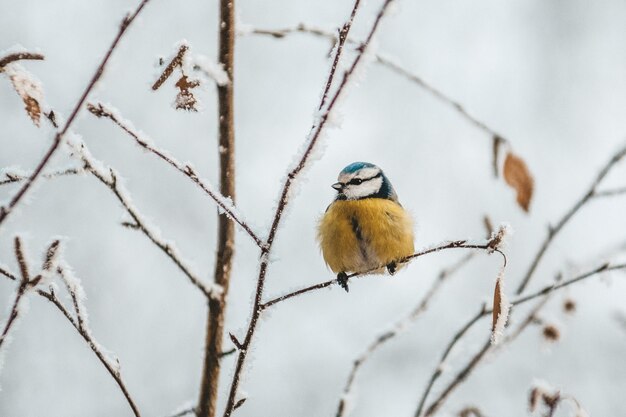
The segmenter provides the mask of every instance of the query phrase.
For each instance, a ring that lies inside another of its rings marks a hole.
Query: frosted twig
[[[609,197],[621,195],[625,195],[626,193],[626,187],[621,187],[623,188],[606,189],[608,190],[597,191],[594,195],[595,198]]]
[[[19,60],[43,60],[45,59],[43,55],[38,53],[22,52],[18,52],[16,53],[12,53],[0,58],[0,73],[3,72],[6,65]]]
[[[24,255],[22,243],[20,237],[16,236],[14,240],[14,248],[16,259],[20,268],[20,276],[19,285],[6,323],[0,336],[0,350],[7,337],[11,328],[15,324],[20,312],[19,305],[27,291],[36,286],[39,282],[41,278],[41,274],[31,279],[30,277],[28,264]],[[3,270],[2,270],[2,274],[14,280],[18,279],[12,274]]]
[[[498,252],[503,258],[503,264],[506,265],[506,257],[502,251],[497,248],[493,248],[491,240],[483,244],[476,244],[468,243],[464,240],[449,242],[420,251],[397,261],[398,264],[408,263],[417,258],[426,255],[448,249],[468,249],[481,250],[489,252]],[[336,277],[335,279],[326,281],[303,288],[280,296],[261,304],[261,308],[264,309],[278,303],[303,294],[325,288],[331,285],[340,283]],[[369,274],[387,265],[382,265],[367,271],[358,273],[352,273],[347,275],[347,279],[367,276]]]
[[[224,413],[224,417],[229,417],[232,413],[238,400],[236,398],[241,375],[252,340],[257,326],[258,320],[263,310],[262,305],[263,293],[269,257],[276,234],[289,199],[289,192],[294,181],[305,167],[333,109],[337,103],[349,80],[362,58],[380,22],[392,0],[386,0],[379,11],[363,46],[349,68],[344,74],[337,88],[328,101],[323,95],[318,109],[323,109],[319,117],[314,124],[308,136],[305,149],[295,167],[291,169],[283,185],[267,239],[261,256],[254,303],[243,344],[244,348],[239,350],[230,388],[226,407]],[[360,0],[356,0],[351,15],[342,31],[346,39]],[[343,48],[337,47],[334,62],[338,62]],[[331,68],[328,78],[334,78],[335,71]],[[323,91],[327,91],[327,80]]]
[[[77,281],[65,276],[67,266],[60,266],[56,267],[57,272],[62,276],[71,298],[74,309],[73,315],[57,297],[54,287],[50,286],[48,291],[37,288],[33,290],[40,296],[51,302],[67,319],[85,341],[116,382],[136,417],[140,417],[139,411],[128,391],[121,376],[118,361],[112,362],[103,351],[100,344],[95,340],[86,324],[86,312],[79,299],[82,292]],[[44,271],[32,279],[24,279],[28,276],[28,267],[22,252],[20,239],[16,237],[16,256],[22,272],[22,278],[20,282],[20,290],[26,281],[26,287],[22,290],[22,294],[27,290],[34,287],[39,283]],[[48,249],[43,269],[52,268],[59,243],[58,239],[52,242]],[[16,281],[17,277],[4,269],[1,273],[11,280]],[[4,338],[4,333],[0,345]]]
[[[383,346],[387,342],[399,335],[427,309],[431,300],[441,287],[443,283],[470,261],[476,254],[476,252],[470,252],[448,268],[442,270],[429,289],[414,309],[405,317],[399,320],[388,330],[378,335],[367,347],[364,352],[355,359],[340,398],[336,414],[336,417],[341,417],[345,415],[347,409],[346,404],[346,400],[352,391],[356,376],[360,369],[367,360],[372,357],[373,353]]]
[[[390,58],[378,53],[374,55],[376,62],[417,85],[429,93],[437,99],[456,110],[460,115],[476,127],[493,137],[498,143],[503,142],[508,143],[509,141],[486,124],[474,116],[460,103],[426,81],[421,77],[407,69]],[[277,39],[281,39],[293,34],[307,34],[333,41],[337,39],[337,35],[327,30],[311,26],[301,23],[294,27],[290,27],[277,29],[266,29],[254,28],[244,33],[248,34],[271,36]],[[347,38],[347,43],[354,45],[358,48],[362,47],[363,43],[352,38]]]
[[[92,78],[74,107],[69,117],[61,130],[57,132],[52,144],[38,164],[30,176],[6,206],[0,207],[0,226],[21,200],[51,160],[54,155],[59,148],[65,135],[71,127],[88,96],[102,75],[111,56],[116,47],[130,25],[142,10],[149,0],[142,0],[139,5],[132,14],[125,16],[121,23],[117,34],[109,47]]]
[[[549,226],[547,234],[524,277],[517,289],[516,294],[520,294],[525,290],[531,279],[539,263],[553,240],[556,236],[578,211],[596,196],[598,192],[597,189],[601,182],[611,170],[626,154],[626,146],[623,146],[613,155],[600,171],[589,188],[581,198],[575,202],[573,206],[568,210],[554,226]]]
[[[85,171],[83,167],[75,168],[77,167],[72,167],[62,170],[49,172],[40,175],[44,178],[50,179],[58,177],[76,175],[82,175]],[[30,177],[22,174],[8,172],[4,172],[4,179],[0,179],[0,186],[12,183],[20,182],[28,179]]]
[[[205,296],[209,298],[215,295],[213,289],[206,286],[197,275],[190,268],[182,258],[172,243],[160,237],[158,232],[150,225],[147,222],[132,203],[124,188],[119,185],[117,173],[111,168],[108,177],[95,169],[90,165],[87,169],[103,184],[107,186],[113,193],[124,208],[131,217],[134,222],[134,226],[167,255],[189,280],[192,284],[198,288]]]
[[[425,412],[422,414],[426,399],[436,381],[442,373],[441,366],[444,363],[452,349],[462,338],[470,328],[482,318],[492,314],[493,309],[486,309],[484,304],[479,312],[474,316],[455,334],[450,342],[447,346],[438,365],[433,373],[421,398],[415,416],[418,417],[424,416],[426,417],[431,416],[440,408],[443,403],[456,387],[465,380],[486,354],[493,346],[489,337],[486,342],[462,370],[458,372],[456,376],[434,401],[427,407]],[[529,295],[516,298],[510,302],[511,306],[516,306],[541,297],[546,296],[555,291],[604,272],[626,269],[626,263],[612,265],[604,264],[587,272],[565,281],[559,282],[549,285],[538,291]],[[522,322],[519,331],[514,332],[518,334],[532,321],[528,319]],[[541,306],[544,306],[540,303],[531,313],[528,317],[533,317]],[[508,337],[504,342],[511,342],[514,338]]]
[[[165,151],[159,149],[152,145],[152,141],[136,131],[123,119],[105,105],[101,103],[94,104],[88,103],[87,108],[91,113],[100,118],[104,117],[109,119],[135,140],[135,142],[144,149],[152,153],[194,182],[203,192],[209,196],[228,217],[234,221],[253,239],[257,246],[262,247],[263,242],[251,228],[246,221],[243,220],[230,200],[218,192],[208,181],[201,179],[190,165],[181,163],[171,156]]]
[[[191,414],[196,415],[196,407],[189,407],[175,413],[175,414],[168,416],[171,417],[183,417]]]

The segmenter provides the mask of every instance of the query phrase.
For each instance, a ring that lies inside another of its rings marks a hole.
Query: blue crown
[[[342,169],[341,173],[348,174],[354,173],[364,168],[372,168],[376,167],[375,165],[370,163],[364,162],[354,162]]]

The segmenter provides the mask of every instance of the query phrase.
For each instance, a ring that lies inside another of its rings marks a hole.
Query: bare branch
[[[113,363],[106,355],[99,344],[93,337],[89,329],[85,324],[86,320],[76,293],[76,288],[72,287],[68,279],[64,275],[64,267],[60,266],[57,270],[62,277],[65,283],[71,298],[74,309],[74,317],[58,298],[52,286],[48,291],[40,289],[34,289],[37,294],[51,302],[66,318],[77,331],[107,370],[119,387],[136,417],[140,417],[139,411],[128,391],[122,378],[119,367],[119,362]],[[37,275],[34,279],[29,279],[28,268],[22,248],[21,240],[17,236],[15,239],[15,247],[16,257],[22,271],[22,277],[20,281],[20,285],[10,318],[4,331],[0,338],[0,348],[12,324],[18,316],[18,306],[20,299],[29,289],[34,288],[39,282],[42,275]],[[55,252],[58,247],[58,241],[54,241],[50,246],[47,252],[46,259],[51,259],[51,252]],[[2,270],[2,274],[12,280],[16,280],[15,274]]]
[[[498,145],[502,143],[508,143],[508,140],[486,124],[474,116],[460,103],[442,92],[419,76],[399,64],[390,58],[380,54],[374,54],[376,62],[417,85],[445,104],[451,107],[474,126],[488,134],[492,137],[498,139]],[[271,36],[277,39],[282,39],[293,34],[306,34],[329,40],[334,41],[339,37],[330,31],[324,29],[313,27],[302,23],[296,26],[278,29],[263,29],[257,28],[241,33],[267,36]],[[346,38],[347,43],[354,45],[358,49],[362,48],[364,43],[352,38]]]
[[[87,86],[76,104],[63,128],[56,134],[52,144],[38,164],[31,175],[6,206],[0,207],[0,226],[21,200],[51,160],[54,155],[59,148],[65,135],[72,125],[88,96],[102,75],[109,60],[112,54],[128,28],[142,10],[149,0],[142,0],[139,5],[132,14],[127,15],[120,24],[118,32]]]
[[[65,176],[80,175],[84,173],[85,171],[83,167],[77,168],[72,167],[62,170],[45,173],[41,175],[43,178],[50,179]],[[4,172],[5,179],[0,180],[0,186],[3,185],[20,182],[28,179],[30,177],[16,173]]]
[[[152,90],[156,90],[170,77],[176,67],[182,67],[183,59],[185,54],[189,48],[187,45],[181,45],[178,51],[176,56],[168,64],[156,82],[151,86]]]
[[[626,187],[623,187],[619,188],[609,189],[601,191],[597,191],[594,195],[595,198],[610,197],[624,195],[626,194]]]
[[[134,139],[136,143],[144,149],[154,154],[191,180],[207,194],[229,218],[236,222],[255,242],[261,248],[263,243],[261,239],[251,228],[236,212],[234,205],[223,195],[217,191],[205,180],[201,179],[190,165],[181,163],[171,156],[165,151],[157,149],[148,138],[143,137],[122,120],[110,109],[101,103],[93,104],[89,103],[87,106],[88,110],[97,117],[104,117],[109,119]]]
[[[19,52],[17,53],[12,53],[4,57],[0,58],[0,73],[3,72],[5,67],[9,64],[16,61],[21,60],[43,60],[46,58],[41,54],[37,53],[23,52]]]
[[[610,171],[626,154],[626,146],[623,146],[613,155],[600,171],[589,188],[581,198],[575,202],[573,206],[567,211],[555,225],[550,227],[544,240],[534,258],[529,268],[517,289],[516,294],[520,294],[525,290],[537,267],[553,240],[563,228],[573,217],[577,212],[596,196],[598,186]]]
[[[215,283],[223,287],[222,297],[209,300],[206,323],[205,347],[202,374],[197,413],[198,417],[215,417],[217,412],[217,397],[221,364],[221,358],[226,310],[226,298],[229,290],[235,245],[234,219],[218,214],[217,249],[214,276]],[[218,62],[223,68],[230,82],[222,85],[217,85],[218,99],[218,118],[219,131],[218,150],[220,165],[220,192],[234,201],[235,197],[235,127],[234,88],[235,22],[236,17],[235,0],[220,0],[219,35],[219,51]],[[253,238],[259,247],[264,247],[260,239],[247,228]],[[235,409],[240,403],[232,405],[230,398],[226,408]]]
[[[9,316],[2,332],[0,335],[0,350],[12,326],[15,324],[20,312],[19,307],[21,301],[26,292],[36,284],[33,280],[31,281],[26,260],[23,252],[21,239],[19,237],[15,237],[14,244],[15,255],[20,268],[21,276],[19,283]],[[11,275],[15,281],[15,275],[3,272],[4,276],[11,277]]]
[[[503,256],[504,264],[506,266],[506,256],[498,248],[494,249],[491,244],[491,240],[484,244],[470,244],[463,240],[458,241],[452,241],[414,253],[414,254],[397,261],[398,264],[410,263],[413,259],[429,254],[448,249],[468,249],[483,250],[489,252],[497,252]],[[326,281],[303,288],[283,295],[270,300],[261,305],[261,309],[265,309],[275,304],[309,292],[319,290],[338,283],[337,278]],[[347,279],[367,276],[369,274],[385,266],[385,264],[364,272],[348,274]]]
[[[493,313],[493,309],[486,309],[484,304],[480,312],[471,318],[453,337],[451,341],[447,346],[438,365],[433,373],[425,390],[420,400],[415,416],[421,417],[425,402],[432,387],[442,372],[442,366],[449,355],[452,349],[470,328],[482,318]],[[555,291],[586,279],[599,274],[606,272],[626,269],[626,264],[619,264],[613,265],[603,264],[603,265],[568,280],[550,285],[536,292],[526,296],[522,296],[510,302],[511,306],[517,306],[540,297],[546,297]],[[468,363],[456,376],[435,400],[431,404],[426,410],[423,415],[430,416],[434,414],[457,386],[461,384],[489,351],[492,345],[488,337],[486,342],[483,346],[472,358]],[[503,343],[509,343],[515,339],[528,325],[532,323],[532,319],[547,300],[544,300],[544,302],[535,307],[514,333],[511,336],[507,337]]]

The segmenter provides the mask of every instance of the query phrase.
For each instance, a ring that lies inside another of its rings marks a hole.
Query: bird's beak
[[[332,188],[336,189],[337,191],[341,191],[345,185],[340,182],[337,182],[332,185]]]

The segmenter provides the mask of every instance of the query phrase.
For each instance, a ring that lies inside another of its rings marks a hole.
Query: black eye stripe
[[[349,181],[348,184],[354,185],[358,185],[364,182],[369,181],[373,179],[378,178],[382,176],[382,172],[380,172],[375,175],[371,177],[363,179],[359,178],[355,178]]]

